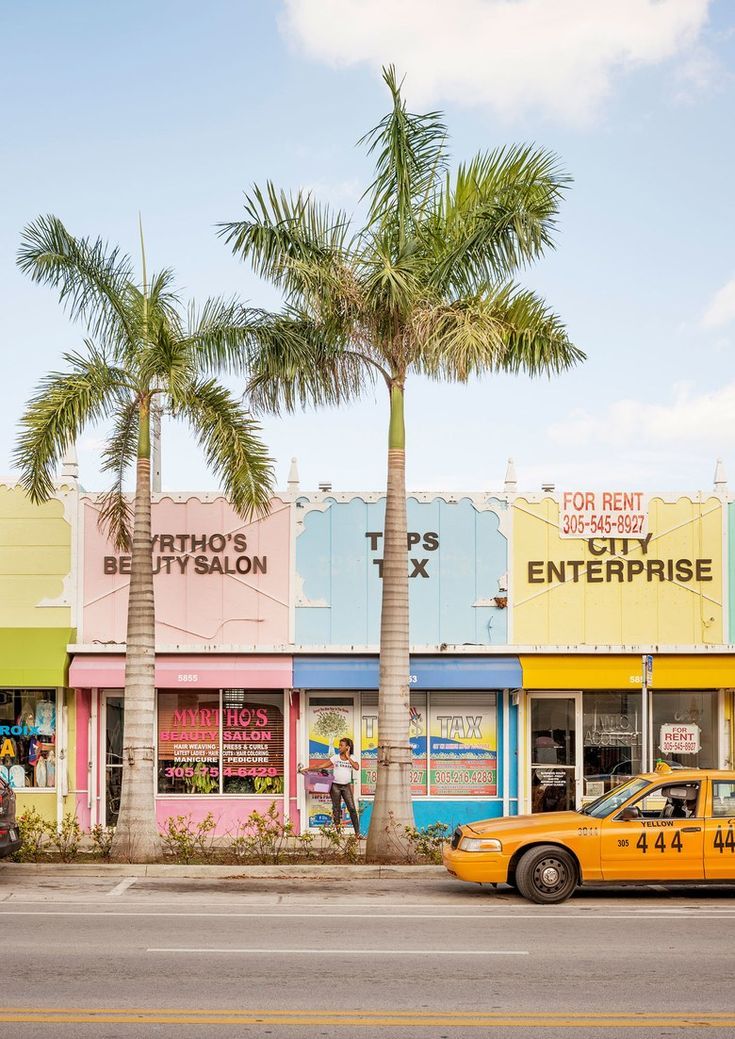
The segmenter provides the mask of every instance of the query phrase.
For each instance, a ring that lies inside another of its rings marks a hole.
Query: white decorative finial
[[[288,477],[287,488],[290,493],[295,494],[299,492],[300,486],[297,458],[292,456]]]
[[[717,458],[714,477],[714,490],[721,493],[727,493],[727,480],[724,465],[722,459]]]
[[[61,477],[64,479],[78,480],[79,474],[79,468],[75,443],[70,443],[66,449],[62,457]]]
[[[517,490],[517,481],[516,472],[513,459],[508,457],[508,462],[505,477],[504,489],[506,493],[515,493]]]

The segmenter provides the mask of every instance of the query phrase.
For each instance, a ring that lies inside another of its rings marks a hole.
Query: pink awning
[[[156,658],[155,682],[157,689],[196,688],[211,689],[226,688],[284,689],[292,687],[292,657],[236,656],[212,656],[182,655]],[[121,655],[99,655],[77,656],[72,660],[69,670],[69,686],[76,688],[124,688],[125,657]]]

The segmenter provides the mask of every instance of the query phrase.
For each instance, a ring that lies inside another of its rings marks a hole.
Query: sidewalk
[[[450,875],[443,866],[423,865],[388,865],[314,864],[250,865],[206,865],[98,863],[14,863],[3,860],[0,864],[0,882],[17,877],[66,875],[84,877],[136,877],[184,879],[272,879],[349,880],[353,879],[376,880],[418,879],[427,880],[450,880]]]

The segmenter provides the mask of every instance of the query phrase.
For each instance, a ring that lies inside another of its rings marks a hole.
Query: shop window
[[[429,793],[433,796],[448,797],[466,796],[493,797],[497,795],[497,748],[496,693],[430,693],[429,727],[430,765]]]
[[[662,692],[654,691],[651,696],[652,708],[652,740],[654,761],[663,760],[674,766],[678,765],[687,768],[717,768],[717,694],[713,692]]]
[[[158,793],[165,794],[208,795],[225,794],[255,795],[282,794],[284,787],[284,735],[283,698],[281,694],[264,694],[247,690],[229,689],[221,691],[159,691],[158,696]]]
[[[56,691],[18,690],[0,690],[0,776],[14,788],[52,789],[56,787],[56,737],[57,703]]]
[[[625,782],[641,771],[642,735],[642,700],[640,692],[606,691],[602,692],[584,692],[583,697],[583,770],[585,798],[594,798]]]
[[[411,793],[416,797],[427,796],[427,694],[417,692],[410,695],[410,722],[409,735],[412,751]],[[377,777],[378,718],[378,693],[363,693],[362,699],[361,744],[360,754],[361,774],[361,795],[374,796]]]

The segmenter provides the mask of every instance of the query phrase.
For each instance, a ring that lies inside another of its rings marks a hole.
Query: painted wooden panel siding
[[[453,502],[440,498],[423,501],[408,497],[408,528],[416,541],[407,551],[410,599],[410,637],[412,646],[433,646],[459,644],[502,645],[507,642],[507,611],[495,602],[495,597],[504,597],[508,564],[505,524],[508,517],[504,505],[495,499],[463,498]],[[377,646],[379,639],[381,582],[380,567],[385,499],[367,501],[357,496],[349,500],[300,498],[297,511],[295,627],[297,646]]]
[[[55,498],[41,505],[34,505],[19,487],[0,485],[0,628],[69,628],[71,620],[70,580],[71,558],[71,526],[65,515],[66,495],[62,492]]]
[[[671,645],[722,644],[725,636],[723,618],[723,503],[718,497],[681,497],[669,500],[652,496],[649,505],[649,538],[645,543],[637,539],[562,539],[559,535],[559,504],[555,498],[516,498],[513,507],[513,541],[514,547],[512,597],[514,643],[529,645],[621,645],[644,644]]]

